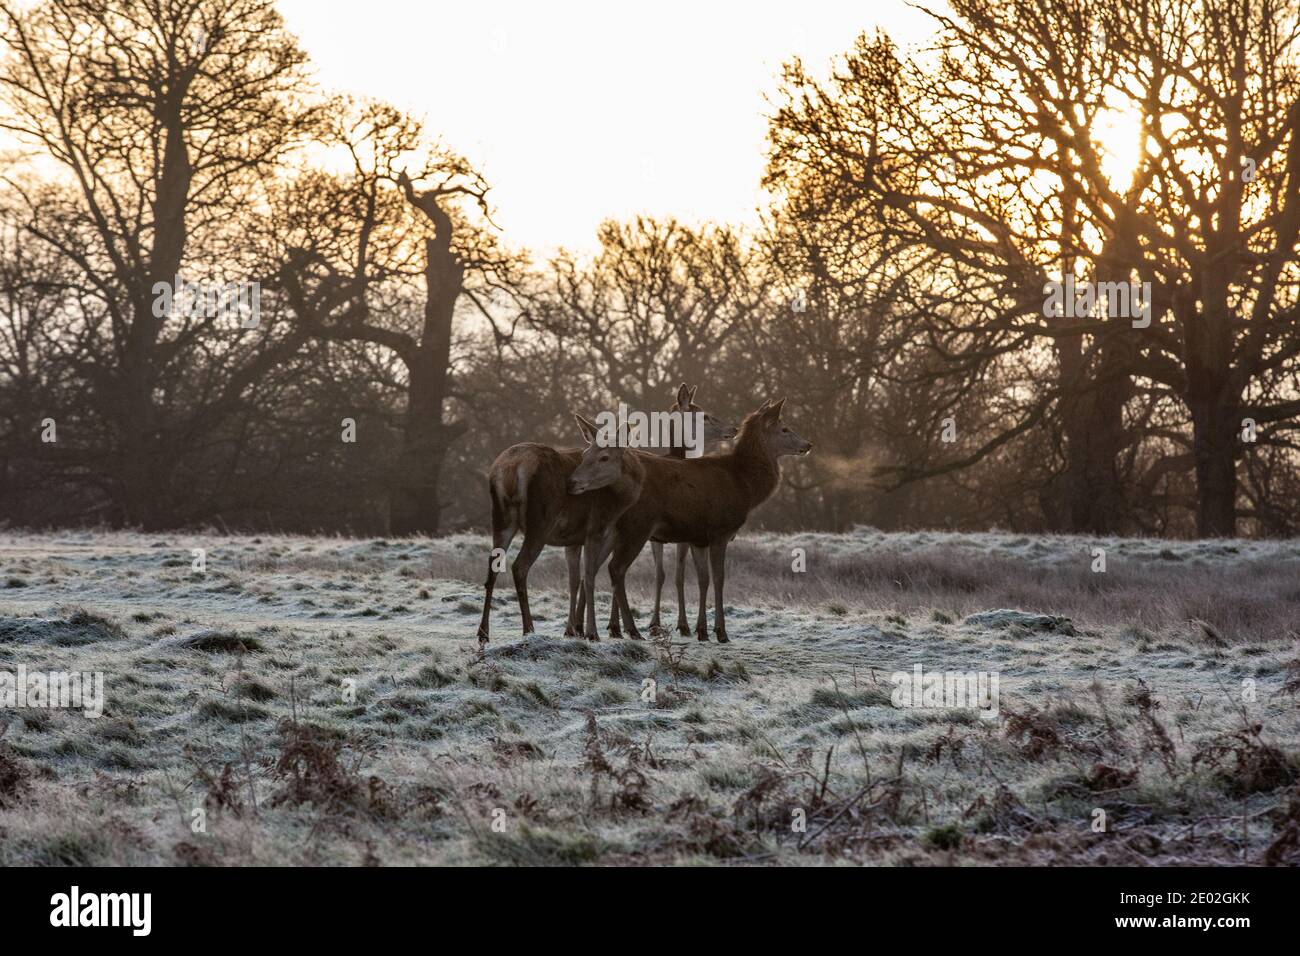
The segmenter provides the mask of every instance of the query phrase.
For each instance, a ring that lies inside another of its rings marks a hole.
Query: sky
[[[562,245],[579,252],[594,247],[596,226],[605,218],[627,218],[642,213],[700,222],[754,223],[760,202],[768,106],[763,95],[774,91],[782,62],[795,54],[819,66],[850,47],[858,33],[882,26],[900,43],[923,41],[932,30],[930,17],[898,0],[801,0],[795,3],[766,0],[657,0],[653,4],[580,0],[475,0],[451,4],[434,0],[280,0],[278,8],[313,60],[321,84],[334,90],[380,98],[425,118],[431,133],[478,165],[490,180],[496,220],[510,241],[547,254]]]

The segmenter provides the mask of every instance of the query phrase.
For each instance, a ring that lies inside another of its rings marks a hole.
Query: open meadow
[[[116,864],[710,864],[1297,863],[1300,854],[1300,543],[1229,540],[1195,542],[944,533],[885,534],[863,529],[848,534],[741,535],[727,569],[729,646],[678,635],[649,641],[563,639],[566,601],[563,554],[548,549],[529,580],[539,633],[524,639],[508,574],[496,588],[492,641],[482,653],[475,639],[488,539],[481,534],[393,541],[314,537],[69,532],[0,534],[0,670],[102,672],[104,714],[35,707],[0,710],[0,865]],[[998,678],[997,710],[895,706],[892,673],[986,672]],[[644,625],[653,602],[650,555],[634,565],[629,595]],[[597,616],[608,617],[607,577],[601,573]],[[1106,571],[1094,573],[1095,547],[1105,550]],[[675,619],[670,570],[665,619]],[[195,573],[193,549],[203,549],[205,570]],[[693,621],[695,576],[686,574]]]

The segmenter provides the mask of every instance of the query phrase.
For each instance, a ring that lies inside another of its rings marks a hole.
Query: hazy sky
[[[326,87],[379,97],[427,118],[429,129],[483,168],[493,186],[498,221],[510,239],[544,252],[558,245],[590,249],[600,220],[645,212],[690,220],[753,221],[763,166],[766,102],[783,60],[796,53],[817,64],[850,47],[858,32],[882,25],[901,43],[928,36],[931,20],[898,0],[802,0],[794,3],[769,0],[658,0],[643,5],[611,0],[477,0],[449,3],[432,0],[279,0],[289,28],[299,36]]]

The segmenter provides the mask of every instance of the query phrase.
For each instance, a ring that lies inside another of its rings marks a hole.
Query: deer
[[[534,632],[526,587],[527,573],[546,544],[565,545],[569,588],[569,610],[564,636],[598,640],[593,609],[585,600],[585,595],[594,593],[594,575],[610,552],[613,520],[639,494],[636,465],[627,464],[623,448],[602,449],[595,441],[597,425],[575,413],[574,418],[588,447],[581,449],[556,449],[536,443],[519,443],[497,457],[489,472],[489,493],[492,500],[493,547],[485,589],[485,602],[478,635],[480,644],[488,643],[490,603],[498,565],[496,555],[504,556],[518,529],[525,529],[525,541],[512,567],[525,635]],[[684,384],[678,389],[674,410],[702,415],[705,447],[735,436],[736,428],[700,408],[693,400],[695,391]],[[540,530],[530,545],[528,517],[530,506],[537,511],[532,524]],[[611,608],[611,634],[618,637],[617,608]],[[601,495],[600,499],[574,503],[571,498],[588,494]],[[685,449],[670,448],[668,453],[685,457]],[[600,548],[583,547],[589,541],[603,544]],[[584,553],[589,557],[585,570],[582,566]]]
[[[662,635],[665,631],[661,622],[661,608],[663,584],[666,578],[664,560],[664,543],[652,540],[651,548],[655,566],[655,596],[649,631],[652,637]],[[685,583],[686,559],[690,545],[679,542],[676,546],[675,581],[678,614],[677,627],[679,633],[689,636],[691,632],[687,622],[685,606]],[[724,423],[713,438],[707,429],[711,418],[706,415],[705,445],[715,444],[720,441],[734,438],[739,430],[734,426]],[[677,396],[678,407],[693,411],[700,410],[693,400],[699,386],[692,387],[687,395],[683,396],[684,384],[679,389]],[[667,453],[669,458],[686,459],[686,448],[674,446]],[[697,573],[704,582],[700,588],[707,587],[707,565],[696,562]]]
[[[691,387],[683,382],[676,391],[674,402],[669,411],[701,415],[703,422],[702,442],[705,448],[716,446],[720,442],[734,438],[738,431],[735,426],[705,411],[694,401],[699,386]],[[662,542],[653,542],[652,547],[656,568],[656,583],[654,609],[650,625],[651,635],[657,635],[663,631],[660,621],[662,593],[665,578],[663,548]],[[690,631],[686,625],[684,583],[685,577],[685,558],[689,545],[679,544],[677,548],[676,583],[678,602],[678,624],[683,633],[689,635]],[[617,604],[612,607],[608,633],[611,638],[621,637]],[[666,457],[685,461],[687,448],[679,442],[669,447],[665,453]],[[571,587],[575,569],[580,561],[581,547],[571,547],[567,554],[570,568]],[[582,618],[585,604],[585,593],[579,589],[576,617]],[[697,564],[697,570],[703,566],[707,574],[707,565]]]
[[[797,434],[780,419],[785,398],[773,404],[769,400],[745,418],[731,451],[689,460],[632,453],[644,466],[643,483],[637,501],[617,517],[610,542],[609,569],[616,609],[621,612],[630,637],[639,638],[625,590],[626,572],[648,540],[690,545],[700,584],[699,610],[695,632],[698,641],[707,641],[707,590],[710,573],[714,590],[714,634],[718,643],[728,643],[724,609],[726,547],[744,525],[750,513],[774,492],[780,481],[780,456],[809,454],[813,444]]]
[[[493,549],[489,557],[482,616],[477,635],[480,646],[488,644],[491,601],[499,565],[519,529],[524,533],[522,546],[511,567],[525,636],[535,632],[527,594],[527,573],[547,544],[565,546],[569,555],[569,614],[566,635],[576,632],[578,568],[574,555],[586,554],[585,594],[593,594],[598,555],[608,553],[614,520],[638,498],[645,476],[641,458],[621,447],[603,447],[596,442],[597,425],[575,413],[574,418],[586,443],[585,449],[557,449],[534,442],[519,443],[503,451],[494,461],[488,473]],[[585,636],[599,641],[593,602],[585,603]]]

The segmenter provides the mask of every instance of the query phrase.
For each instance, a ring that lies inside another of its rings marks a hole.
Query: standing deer
[[[668,411],[702,415],[703,424],[702,442],[706,448],[715,446],[722,441],[734,438],[738,432],[735,426],[703,410],[694,400],[698,387],[688,387],[684,382],[677,390],[674,404]],[[654,612],[650,624],[651,634],[658,634],[662,629],[660,623],[661,596],[664,577],[663,543],[653,542],[653,549],[656,566],[656,586]],[[679,625],[685,634],[691,633],[686,626],[684,585],[686,545],[679,543],[677,553],[676,581],[679,613]],[[617,604],[612,607],[608,633],[612,638],[622,637]],[[667,457],[685,460],[687,450],[684,444],[678,442],[669,447],[665,453]],[[581,548],[571,547],[567,554],[572,582],[575,569],[580,561]],[[581,618],[585,604],[585,593],[579,590],[576,617]],[[697,563],[697,572],[701,567],[707,576],[707,565]],[[598,567],[605,560],[603,555],[597,562]]]
[[[597,425],[575,414],[575,420],[587,444],[586,450],[554,448],[536,443],[518,443],[500,454],[489,469],[488,482],[491,501],[493,551],[489,558],[482,617],[477,636],[480,644],[488,643],[491,602],[499,560],[503,560],[517,531],[524,530],[523,544],[511,567],[526,636],[534,631],[527,593],[527,575],[546,544],[569,547],[570,596],[567,634],[576,628],[577,564],[571,555],[585,545],[587,559],[584,578],[586,594],[593,594],[598,555],[608,553],[613,523],[637,498],[645,476],[640,457],[621,448],[600,447],[595,441]],[[590,639],[598,640],[593,602],[587,602],[585,632]]]
[[[750,512],[770,496],[780,481],[780,456],[807,454],[813,446],[781,421],[784,399],[772,405],[769,400],[744,420],[732,451],[690,460],[638,454],[645,469],[640,496],[616,521],[611,545],[610,574],[616,604],[631,637],[639,638],[625,591],[626,572],[648,540],[690,544],[701,587],[696,639],[707,642],[707,587],[710,571],[714,582],[715,634],[720,643],[728,642],[724,611],[725,559],[727,546],[744,524]]]
[[[655,594],[653,611],[649,627],[652,637],[662,633],[661,614],[662,589],[665,579],[663,542],[651,541],[651,547],[655,565]],[[682,543],[676,544],[675,580],[678,614],[677,628],[680,633],[686,635],[690,634],[685,611],[685,566],[689,545]],[[729,424],[721,423],[715,437],[711,438],[708,428],[710,417],[706,415],[705,446],[736,437],[738,429]],[[690,410],[700,410],[693,400],[698,387],[692,387],[684,400]],[[687,449],[674,446],[667,453],[671,458],[685,459]],[[707,565],[697,564],[697,573],[707,582]],[[687,387],[683,384],[679,389],[677,399],[679,408],[683,406],[683,391]]]

